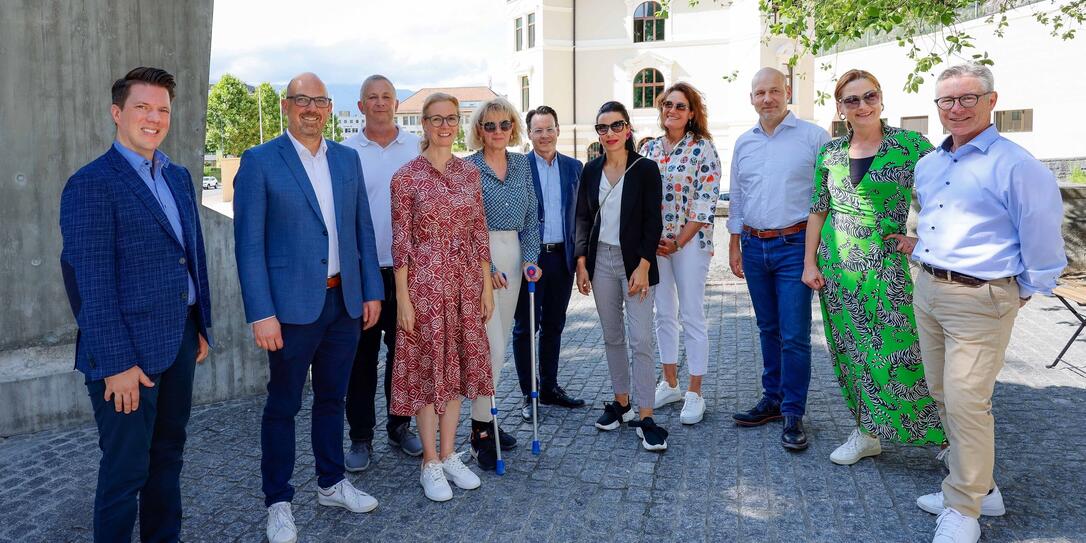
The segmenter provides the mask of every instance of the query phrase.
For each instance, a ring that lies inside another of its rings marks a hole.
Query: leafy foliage
[[[245,150],[259,143],[259,130],[257,122],[257,101],[242,81],[232,75],[226,74],[211,88],[208,98],[208,105],[206,125],[205,147],[208,152],[220,152],[227,155],[239,156]]]

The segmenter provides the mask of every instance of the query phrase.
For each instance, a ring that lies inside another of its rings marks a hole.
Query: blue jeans
[[[766,239],[760,239],[744,232],[741,237],[743,268],[759,328],[764,368],[762,380],[764,397],[780,403],[782,414],[800,416],[804,415],[811,372],[811,346],[810,342],[812,291],[801,282],[805,245],[805,230],[789,235]]]

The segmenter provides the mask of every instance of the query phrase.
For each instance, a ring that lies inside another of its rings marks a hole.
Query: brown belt
[[[763,230],[757,229],[744,225],[743,230],[749,233],[753,236],[762,239],[766,239],[779,237],[804,231],[807,225],[807,221],[803,221],[797,224],[781,229],[769,229]]]
[[[982,279],[952,271],[933,267],[927,264],[922,263],[920,267],[934,277],[973,287],[977,287],[986,284],[987,280]]]
[[[341,277],[338,273],[335,275],[327,278],[326,287],[328,289],[339,287],[341,284]]]

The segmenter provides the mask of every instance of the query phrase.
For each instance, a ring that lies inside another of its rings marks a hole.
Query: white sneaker
[[[699,394],[688,391],[685,394],[685,401],[680,416],[681,423],[688,425],[696,424],[702,420],[705,410],[705,401]]]
[[[480,478],[465,465],[462,461],[459,453],[453,453],[441,464],[443,472],[446,477],[447,481],[451,480],[458,488],[469,490],[479,488],[481,484]]]
[[[980,528],[978,520],[970,517],[966,517],[953,508],[947,508],[938,516],[936,531],[932,543],[978,543],[980,536]]]
[[[674,387],[669,386],[666,380],[661,380],[656,389],[655,394],[654,409],[658,409],[668,404],[680,401],[683,396],[679,389],[678,384]]]
[[[443,464],[436,462],[429,462],[423,468],[420,477],[420,482],[424,490],[425,496],[432,501],[441,502],[449,500],[454,496],[444,473]]]
[[[882,453],[881,444],[879,438],[866,435],[858,429],[854,429],[848,440],[833,451],[830,456],[832,462],[839,465],[851,465],[865,457],[878,455]]]
[[[341,507],[357,513],[364,513],[372,511],[378,506],[378,501],[366,493],[354,487],[346,478],[327,489],[318,487],[318,503],[327,506]]]
[[[984,516],[1003,516],[1006,512],[1003,498],[997,485],[990,493],[982,498],[980,514]],[[944,493],[941,491],[929,494],[917,498],[916,503],[919,508],[931,514],[942,514],[945,508],[944,503]]]
[[[297,539],[297,530],[291,510],[291,502],[276,502],[267,508],[268,514],[266,533],[269,543],[295,543]]]

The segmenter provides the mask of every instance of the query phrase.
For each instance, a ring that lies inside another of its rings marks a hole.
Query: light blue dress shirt
[[[533,154],[540,177],[540,184],[544,202],[543,232],[542,243],[564,243],[564,232],[562,198],[562,189],[559,163],[557,153],[549,164],[539,154]]]
[[[1023,148],[1000,135],[993,125],[956,150],[951,152],[951,138],[919,161],[915,170],[915,185],[921,209],[917,229],[919,240],[912,253],[913,259],[934,267],[953,271],[988,280],[1016,276],[1021,297],[1028,297],[1037,292],[1049,294],[1067,263],[1061,231],[1063,212],[1062,198],[1053,173]]]
[[[729,216],[727,226],[730,233],[741,234],[743,225],[758,229],[781,229],[806,220],[809,215],[815,164],[819,151],[830,139],[826,130],[812,123],[798,119],[790,111],[770,136],[758,125],[739,136],[735,144],[731,163]]]
[[[184,249],[185,243],[178,208],[174,197],[162,174],[163,169],[167,167],[170,163],[169,157],[159,150],[155,150],[153,163],[115,140],[113,146],[126,160],[133,168],[145,183],[160,205],[170,224],[176,238]],[[196,300],[196,291],[191,272],[188,272],[188,305],[193,305]]]

